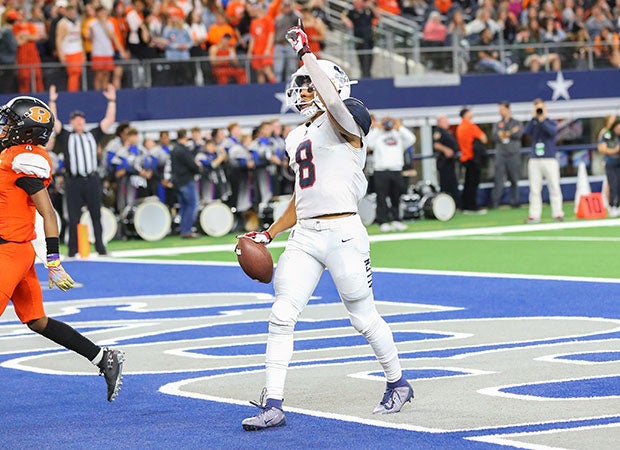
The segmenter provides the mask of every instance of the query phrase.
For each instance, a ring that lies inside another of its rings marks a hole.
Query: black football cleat
[[[98,366],[100,369],[100,375],[104,376],[107,386],[107,401],[112,402],[117,396],[122,384],[122,371],[125,355],[123,351],[105,348],[102,359]]]

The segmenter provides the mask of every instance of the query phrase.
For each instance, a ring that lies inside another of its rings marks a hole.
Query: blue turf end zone
[[[441,391],[416,390],[416,400],[405,406],[414,412],[410,428],[342,420],[333,417],[287,412],[287,426],[261,433],[244,433],[239,422],[257,410],[251,406],[160,393],[161,386],[189,379],[216,376],[244,378],[245,371],[259,370],[261,365],[233,368],[209,368],[177,373],[172,365],[153,373],[131,374],[131,361],[126,362],[129,371],[117,402],[106,403],[103,379],[84,374],[72,375],[57,375],[13,368],[17,358],[53,353],[50,358],[64,355],[41,339],[42,349],[14,353],[20,342],[33,334],[25,328],[13,331],[17,322],[5,314],[0,322],[0,377],[4,386],[0,408],[3,420],[1,448],[88,449],[92,448],[147,449],[311,448],[342,449],[417,448],[474,449],[497,448],[497,444],[471,440],[481,436],[538,433],[597,427],[620,423],[620,407],[615,414],[607,414],[600,401],[618,402],[620,378],[611,368],[620,361],[617,349],[593,348],[602,342],[618,342],[620,334],[616,329],[574,335],[572,321],[592,318],[592,331],[610,319],[620,319],[618,283],[514,278],[494,278],[387,272],[375,272],[373,284],[376,299],[397,312],[386,315],[403,359],[411,364],[403,372],[415,385],[430,386],[496,376],[485,368],[486,358],[509,350],[516,356],[533,348],[548,350],[530,357],[534,364],[552,368],[547,381],[535,383],[492,382],[484,395],[525,405],[527,397],[556,402],[571,399],[592,403],[590,417],[566,412],[550,423],[534,417],[490,427],[482,415],[478,426],[442,431],[439,421],[434,431],[414,431],[413,426],[428,426],[422,419],[437,409],[468,411],[473,416],[479,413],[476,404],[462,405],[458,398],[444,399]],[[155,321],[190,321],[195,318],[227,318],[265,308],[265,303],[219,305],[216,301],[193,308],[179,306],[186,295],[208,293],[223,296],[233,293],[272,294],[272,286],[248,280],[237,266],[101,262],[66,262],[67,271],[83,286],[66,293],[43,290],[49,309],[56,302],[92,300],[96,303],[60,317],[85,332],[104,332],[112,326],[103,322],[114,321],[119,334],[125,324],[144,324]],[[196,357],[262,357],[267,323],[230,321],[211,326],[169,330],[120,340],[116,345],[139,348],[178,342],[184,348],[205,338],[223,338],[222,345],[186,349]],[[357,335],[322,334],[324,330],[347,330],[350,326],[346,317],[328,317],[299,322],[297,332],[311,335],[296,340],[295,351],[304,354],[334,349],[335,357],[325,363],[324,391],[313,392],[313,397],[336,393],[340,383],[358,383],[357,378],[331,379],[328,375],[349,364],[363,364],[373,359],[352,349],[364,349],[365,341]],[[472,323],[480,323],[482,336],[490,323],[499,324],[512,317],[521,320],[549,318],[549,328],[557,322],[568,330],[549,339],[543,329],[523,329],[534,334],[526,341],[501,340],[511,329],[496,328],[497,341],[476,341],[466,346],[456,343],[468,338]],[[331,279],[324,275],[308,308],[328,309],[339,302]],[[166,297],[165,308],[144,311],[131,305],[133,296]],[[367,373],[357,374],[363,383],[382,378],[378,364]],[[312,371],[316,361],[293,360],[292,369]],[[372,406],[381,396],[361,390],[358,396]],[[561,379],[560,371],[575,367],[575,379]],[[463,328],[438,332],[444,323],[463,324]],[[237,336],[246,336],[250,345],[224,341]],[[397,329],[405,322],[418,322],[415,330]],[[246,399],[257,399],[258,391],[247,392]],[[109,305],[96,300],[123,298]],[[620,439],[617,426],[608,431]],[[49,369],[62,370],[64,362]]]

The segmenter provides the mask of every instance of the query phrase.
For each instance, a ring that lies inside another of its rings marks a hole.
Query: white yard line
[[[483,235],[493,235],[534,231],[549,231],[563,229],[575,229],[611,226],[620,226],[620,219],[605,219],[601,220],[587,220],[575,222],[531,224],[491,227],[445,230],[401,233],[374,235],[370,236],[370,242],[380,242],[406,240],[451,238]],[[196,253],[205,253],[234,251],[235,242],[228,244],[208,245],[185,247],[167,247],[133,250],[121,250],[112,252],[112,256],[116,257],[127,258],[154,256],[169,256]],[[270,243],[270,248],[283,248],[287,243],[283,241]],[[542,241],[549,238],[541,238]],[[612,241],[617,239],[608,239]]]

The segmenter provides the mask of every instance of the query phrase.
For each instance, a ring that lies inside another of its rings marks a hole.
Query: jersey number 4
[[[310,140],[306,140],[299,145],[296,151],[295,158],[296,162],[299,166],[299,184],[302,189],[308,188],[313,186],[316,180],[316,175],[315,166],[313,162],[312,144]]]

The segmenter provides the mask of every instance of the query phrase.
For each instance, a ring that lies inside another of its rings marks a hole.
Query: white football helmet
[[[326,111],[318,95],[315,94],[313,100],[305,102],[302,100],[301,93],[302,89],[308,89],[311,93],[314,88],[305,64],[297,70],[291,77],[291,80],[286,91],[287,101],[287,107],[296,109],[300,114],[306,118],[311,118],[319,111]],[[336,88],[341,99],[344,100],[350,97],[350,86],[357,82],[351,82],[345,72],[336,64],[328,60],[318,60],[317,62],[322,71],[326,73]],[[304,108],[304,104],[309,106]]]

